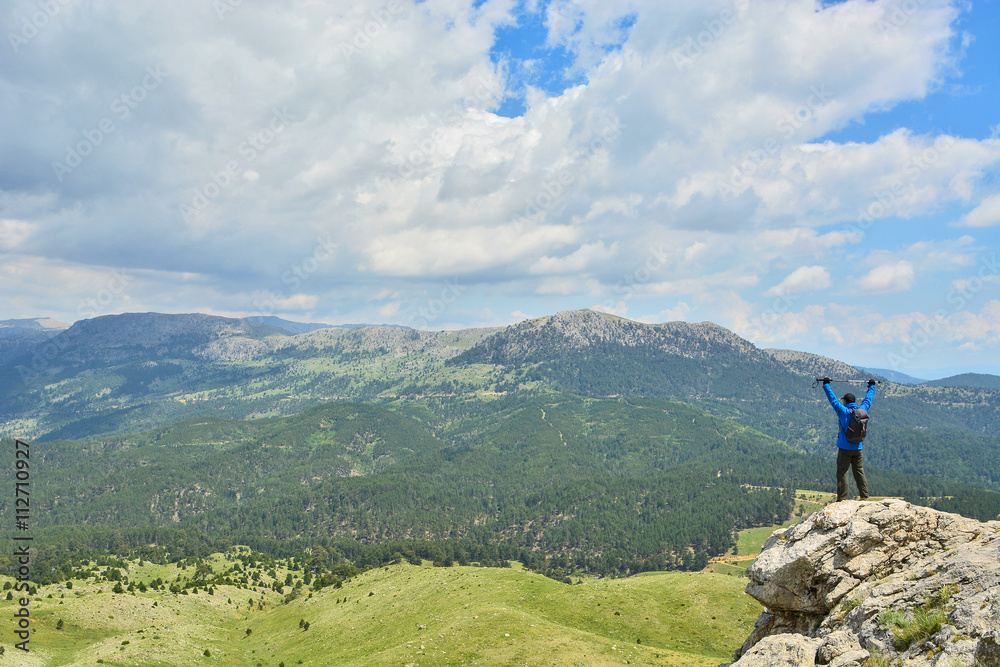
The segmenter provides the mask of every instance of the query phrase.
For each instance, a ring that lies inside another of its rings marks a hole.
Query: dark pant
[[[849,485],[848,470],[853,468],[853,475],[857,485],[860,499],[863,500],[869,498],[869,490],[863,467],[863,459],[861,450],[854,451],[850,450],[838,449],[837,466],[837,501],[846,500],[849,494]]]

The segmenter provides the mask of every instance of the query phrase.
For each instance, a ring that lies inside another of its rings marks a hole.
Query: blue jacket
[[[841,403],[832,390],[828,383],[823,386],[829,400],[838,416],[839,426],[839,433],[837,443],[837,447],[841,449],[853,451],[861,450],[863,447],[863,443],[854,444],[847,442],[845,432],[850,419],[851,409],[859,407],[867,411],[870,410],[874,395],[875,390],[875,386],[869,386],[865,397],[859,405],[855,403],[850,403],[845,406]]]

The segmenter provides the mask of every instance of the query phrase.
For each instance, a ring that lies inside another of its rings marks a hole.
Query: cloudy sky
[[[398,323],[433,329],[505,324],[566,309],[595,308],[645,322],[712,320],[763,346],[793,348],[932,378],[966,369],[1000,372],[1000,66],[1000,4],[994,0],[784,0],[564,0],[186,1],[11,0],[2,3],[0,59],[0,319],[47,316],[67,321],[129,311],[273,314],[301,321]]]

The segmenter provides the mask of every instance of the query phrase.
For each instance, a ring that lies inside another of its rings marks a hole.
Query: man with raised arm
[[[851,469],[858,489],[860,501],[869,498],[869,489],[863,467],[863,442],[867,426],[867,412],[870,408],[874,397],[876,381],[869,378],[866,396],[859,405],[854,394],[848,392],[841,399],[837,398],[830,386],[831,379],[827,376],[823,381],[823,388],[838,417],[839,431],[837,443],[838,450],[837,465],[837,501],[847,500],[849,492],[848,470]]]

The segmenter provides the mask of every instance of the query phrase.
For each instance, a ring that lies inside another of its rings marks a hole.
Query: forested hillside
[[[132,550],[151,543],[183,545],[193,539],[201,550],[242,543],[277,552],[335,545],[339,553],[357,551],[350,544],[422,543],[449,544],[448,553],[500,546],[539,569],[581,569],[603,574],[659,569],[700,569],[708,559],[732,549],[735,530],[785,521],[793,509],[794,497],[781,488],[833,489],[831,464],[762,434],[685,404],[649,398],[591,398],[570,394],[540,393],[503,396],[490,401],[449,397],[410,403],[393,410],[371,405],[332,402],[291,417],[242,420],[198,419],[143,433],[89,441],[53,441],[35,444],[32,508],[42,542],[81,552],[111,548]],[[870,481],[879,494],[904,496],[928,504],[947,495],[957,511],[976,516],[1000,511],[1000,495],[956,484],[871,469]],[[10,511],[10,499],[0,499],[0,512]]]
[[[515,400],[545,389],[599,397],[657,398],[685,402],[764,433],[799,450],[828,458],[834,456],[834,418],[821,389],[811,385],[823,369],[862,376],[845,364],[814,355],[784,350],[761,350],[718,325],[676,322],[651,326],[592,311],[570,311],[504,328],[438,332],[382,327],[325,328],[297,335],[262,323],[200,315],[135,314],[103,317],[78,323],[20,361],[0,367],[0,408],[4,434],[48,440],[132,433],[188,419],[206,417],[256,418],[292,414],[329,400],[360,401],[406,411],[421,404],[433,413],[450,410],[449,401],[460,397],[477,411],[500,396]],[[877,391],[867,452],[871,464],[906,473],[923,474],[1000,489],[1000,391],[979,387],[910,386],[884,382]],[[863,386],[835,385],[838,392],[863,390]]]
[[[938,387],[967,387],[994,390],[1000,390],[1000,376],[988,374],[970,373],[962,374],[931,381],[924,382],[924,385]]]

